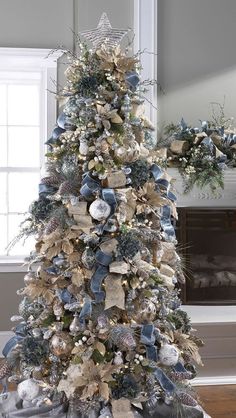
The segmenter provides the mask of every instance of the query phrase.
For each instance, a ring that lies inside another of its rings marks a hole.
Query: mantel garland
[[[167,167],[174,167],[178,168],[183,179],[185,193],[190,192],[195,185],[201,189],[208,186],[213,194],[220,188],[224,189],[224,169],[236,167],[236,130],[231,128],[230,123],[232,119],[226,119],[222,114],[220,120],[216,119],[212,121],[202,121],[200,127],[189,127],[183,118],[178,125],[170,124],[166,126],[163,136],[158,144],[159,148],[160,162]],[[220,105],[221,113],[223,111]]]

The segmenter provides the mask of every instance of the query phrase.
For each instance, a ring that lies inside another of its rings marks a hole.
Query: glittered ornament
[[[159,353],[159,360],[163,365],[168,366],[172,366],[176,365],[179,359],[179,353],[176,347],[170,344],[165,344],[160,348]]]
[[[67,180],[62,183],[61,184],[58,190],[58,194],[62,196],[64,195],[68,195],[73,194],[73,193],[75,190],[75,188],[72,182],[68,180]]]
[[[57,229],[60,223],[58,218],[56,217],[51,217],[51,218],[47,224],[44,231],[46,235],[49,235]]]
[[[69,329],[72,335],[76,335],[81,329],[81,324],[79,318],[79,316],[76,312],[74,316],[74,317],[69,327]]]
[[[145,298],[141,303],[138,301],[135,306],[136,308],[134,312],[134,318],[137,323],[150,322],[151,322],[155,319],[156,315],[156,307],[154,303],[148,299]]]
[[[82,156],[83,154],[83,156],[88,154],[89,148],[87,142],[83,141],[80,142],[79,151]]]
[[[30,299],[26,297],[24,297],[20,303],[19,306],[18,311],[19,309],[19,314],[21,315],[24,320],[26,320],[28,319],[30,315],[29,311],[29,307],[31,303]]]
[[[36,398],[39,394],[40,390],[39,386],[34,379],[28,379],[23,381],[18,385],[17,390],[19,396],[22,400],[29,401],[29,402]]]
[[[146,160],[140,159],[130,164],[129,167],[131,168],[131,172],[129,176],[131,180],[131,183],[134,188],[142,187],[150,178],[150,173],[149,169],[150,167]]]
[[[189,393],[183,392],[179,392],[177,395],[177,397],[184,405],[193,406],[193,407],[197,406],[197,402]]]
[[[85,268],[90,269],[92,269],[95,263],[95,255],[92,249],[88,248],[86,248],[82,254],[81,259],[82,262]]]
[[[110,335],[111,340],[120,350],[125,351],[133,350],[136,346],[136,342],[133,333],[132,329],[127,327],[123,325],[119,325],[112,328]]]
[[[25,285],[29,285],[30,283],[34,282],[36,278],[34,273],[30,272],[28,272],[24,277],[24,281]]]
[[[71,352],[73,348],[73,344],[72,339],[68,333],[62,331],[53,335],[53,336],[50,341],[50,346],[52,353],[59,357],[61,357],[68,356]]]
[[[45,184],[46,185],[53,186],[57,186],[59,181],[59,180],[58,176],[54,175],[50,175],[50,176],[45,177],[41,179],[41,183]]]
[[[103,200],[99,198],[94,201],[93,201],[91,205],[90,204],[89,212],[93,219],[100,221],[107,219],[110,214],[111,210],[111,209],[108,203]]]
[[[7,359],[6,360],[5,358],[0,361],[0,380],[4,379],[5,378],[11,374],[12,370],[12,366]]]
[[[115,353],[115,356],[113,362],[116,365],[120,365],[124,363],[123,356],[122,352],[120,351],[119,351]]]
[[[57,320],[61,320],[60,319],[63,315],[64,311],[62,303],[58,300],[56,300],[53,305],[53,312],[56,317]]]

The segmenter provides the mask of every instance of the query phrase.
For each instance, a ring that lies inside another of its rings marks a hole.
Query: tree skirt
[[[49,406],[45,405],[39,407],[35,406],[31,403],[24,403],[23,407],[17,392],[10,392],[1,396],[0,401],[0,413],[2,418],[28,418],[32,417],[37,418],[50,418],[54,417],[59,418],[105,418],[110,416],[106,414],[99,415],[99,413],[93,411],[88,415],[83,415],[71,412],[65,412],[65,406],[59,403],[54,404]],[[176,418],[176,411],[172,407],[165,404],[158,405],[158,412],[151,414],[153,415],[138,412],[138,411],[133,410],[133,418]],[[207,414],[206,414],[200,406],[196,407],[191,407],[185,406],[185,418],[212,418]]]

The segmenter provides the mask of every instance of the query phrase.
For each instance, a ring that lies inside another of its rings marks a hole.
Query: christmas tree
[[[180,257],[176,254],[176,240],[171,218],[176,218],[175,196],[171,190],[170,179],[158,165],[154,127],[144,114],[144,91],[146,83],[142,83],[139,76],[140,65],[139,56],[130,54],[130,46],[122,51],[119,43],[127,31],[112,28],[104,13],[96,29],[81,34],[94,45],[92,51],[81,42],[78,56],[69,55],[70,65],[66,71],[67,83],[60,95],[67,101],[48,142],[47,175],[42,178],[39,188],[39,199],[32,204],[29,217],[23,231],[26,235],[32,232],[37,234],[36,248],[29,258],[29,270],[24,279],[25,285],[18,293],[24,297],[20,303],[14,337],[8,342],[3,351],[6,360],[1,364],[0,376],[18,384],[17,393],[2,401],[1,408],[13,417],[46,416],[91,418],[176,417],[202,417],[203,413],[189,384],[189,380],[195,376],[195,363],[201,362],[197,347],[202,343],[192,334],[189,318],[180,308],[178,282],[183,280]]]

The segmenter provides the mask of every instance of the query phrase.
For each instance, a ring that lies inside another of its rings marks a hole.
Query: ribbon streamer
[[[80,190],[81,195],[87,200],[90,201],[94,199],[94,197],[95,193],[101,189],[101,187],[100,183],[91,177],[89,173],[86,173],[82,181],[82,186]]]
[[[175,231],[173,226],[171,222],[171,208],[168,206],[166,205],[161,208],[161,212],[162,211],[160,223],[163,230],[166,235],[167,238],[175,238]]]
[[[87,317],[91,317],[92,309],[91,298],[88,296],[86,296],[84,300],[84,304],[81,311],[80,312],[79,317],[79,321],[82,327],[86,326],[85,325],[85,320]]]
[[[175,392],[176,388],[176,387],[172,381],[168,378],[161,368],[157,367],[156,366],[153,370],[153,374],[157,381],[158,381],[165,392],[171,393]]]
[[[146,324],[142,326],[140,342],[146,346],[146,350],[147,356],[148,359],[156,362],[157,360],[157,350],[155,346],[154,346],[156,338],[155,339],[154,329],[154,325],[152,324]]]
[[[8,356],[16,345],[20,342],[21,342],[24,337],[20,335],[15,335],[9,340],[8,341],[5,345],[2,351],[2,353],[4,357],[8,357]]]
[[[93,275],[92,274],[91,282],[90,286],[91,290],[95,296],[95,301],[96,303],[100,303],[104,301],[105,297],[105,292],[101,290],[101,286],[104,279],[107,275],[108,275],[109,271],[108,267],[112,260],[112,256],[104,253],[103,251],[99,250],[97,250],[95,258],[96,258],[97,266],[95,271]]]
[[[126,82],[131,89],[131,90],[135,90],[140,81],[139,75],[134,71],[129,71],[131,72],[127,72],[125,78]]]
[[[52,135],[45,143],[46,145],[50,145],[51,146],[57,143],[57,141],[61,134],[65,132],[65,129],[63,129],[58,126],[55,128],[54,129],[52,133]]]
[[[181,362],[179,362],[173,367],[175,371],[180,373],[184,373],[188,372],[186,368],[185,368]]]
[[[154,163],[151,167],[151,171],[153,176],[156,183],[160,188],[165,189],[165,196],[172,201],[176,201],[176,197],[170,190],[170,182],[166,179],[162,179],[163,172],[162,169],[155,164]],[[175,238],[175,231],[173,226],[171,222],[171,208],[166,205],[161,208],[161,221],[160,219],[161,225],[163,230],[166,235],[166,238]]]
[[[76,130],[76,127],[72,122],[68,116],[67,117],[63,111],[58,117],[57,122],[58,126],[63,129],[72,131]]]

